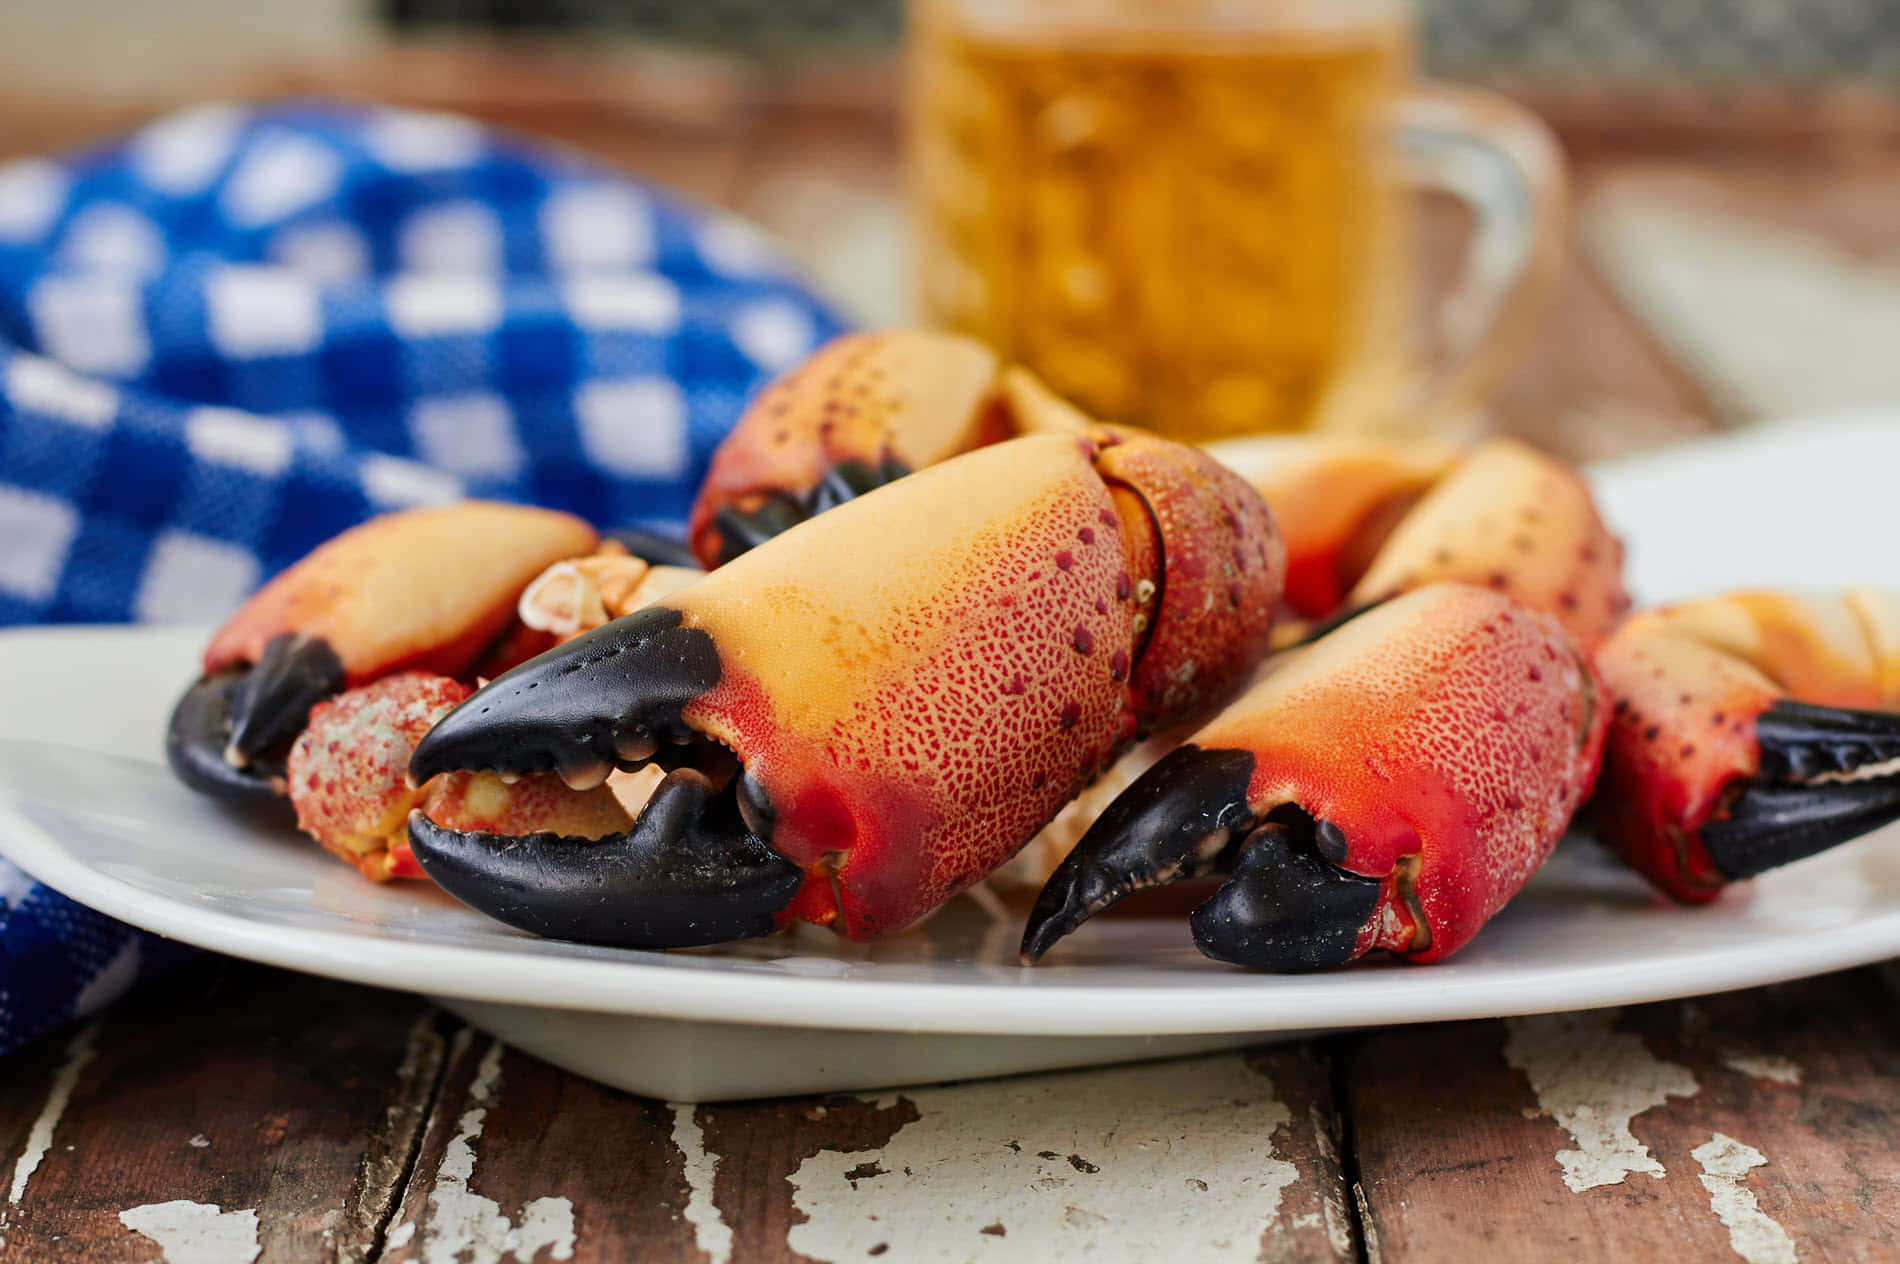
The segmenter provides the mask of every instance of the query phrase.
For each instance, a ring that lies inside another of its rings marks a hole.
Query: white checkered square
[[[309,281],[288,269],[250,266],[225,266],[210,274],[206,286],[207,332],[214,347],[225,356],[240,360],[276,355],[304,354],[316,349],[324,338],[318,291]]]
[[[647,201],[630,189],[603,185],[568,188],[550,197],[541,210],[541,224],[549,265],[558,270],[608,270],[637,268],[649,265],[655,254],[654,227]]]
[[[503,235],[501,225],[493,211],[477,201],[467,200],[428,205],[407,217],[399,233],[397,251],[403,268],[425,272],[499,272],[503,262]]]
[[[134,171],[150,187],[169,196],[184,197],[204,192],[225,166],[247,113],[231,105],[208,105],[173,114],[146,127],[132,141],[128,152]]]
[[[60,265],[78,270],[96,270],[143,278],[161,272],[168,255],[163,237],[149,218],[128,206],[115,203],[99,203],[79,212],[65,230],[56,254]]]
[[[74,373],[52,360],[22,353],[14,356],[8,363],[5,387],[6,396],[16,407],[60,418],[93,429],[103,429],[112,422],[118,406],[118,393],[109,385]]]
[[[140,622],[201,622],[219,619],[230,612],[257,583],[258,563],[249,550],[194,533],[175,530],[163,532],[155,541],[146,561],[134,601],[134,617]]]
[[[709,216],[697,231],[696,238],[702,255],[713,269],[729,277],[746,278],[774,272],[785,267],[780,251],[770,238],[746,222],[735,217],[715,214]]]
[[[266,253],[270,260],[302,275],[320,285],[341,284],[361,280],[370,274],[372,265],[370,248],[360,232],[348,224],[332,221],[287,228],[273,235]]]
[[[314,140],[286,132],[263,140],[247,151],[226,182],[220,196],[220,205],[229,219],[238,226],[255,228],[275,223],[312,206],[335,194],[344,170],[340,156],[330,148]]]
[[[617,330],[653,334],[668,334],[679,328],[681,303],[677,288],[668,280],[651,272],[577,274],[563,286],[564,303],[575,322],[584,328],[602,331]]]
[[[200,461],[240,468],[265,477],[278,476],[288,466],[294,450],[294,432],[285,422],[226,407],[207,406],[191,410],[186,419],[186,443],[191,455]]]
[[[485,146],[481,127],[471,120],[450,115],[402,110],[384,110],[371,120],[365,132],[365,144],[376,158],[393,170],[412,173],[469,166],[481,157]]]
[[[464,477],[503,477],[517,473],[525,459],[508,402],[501,396],[483,391],[462,395],[424,399],[413,408],[408,423],[420,457],[430,464]]]
[[[129,378],[142,372],[150,360],[151,348],[144,318],[141,289],[130,280],[104,276],[48,276],[39,281],[29,293],[28,304],[39,346],[46,354],[77,371]]]
[[[472,275],[404,273],[390,280],[384,297],[392,329],[402,337],[417,338],[456,334],[486,334],[499,328],[503,315],[501,295],[495,280]]]
[[[52,225],[65,205],[70,179],[64,168],[48,160],[34,158],[16,161],[0,167],[0,241],[24,245],[38,241]]]
[[[666,478],[680,475],[688,460],[686,404],[676,383],[668,379],[655,377],[587,382],[575,394],[574,409],[583,448],[594,463],[615,474],[636,478]]]
[[[464,490],[459,480],[445,471],[431,468],[414,461],[380,454],[370,454],[362,462],[362,482],[365,495],[380,509],[389,510],[418,506],[450,503],[461,498]]]
[[[788,369],[808,355],[817,336],[810,314],[785,299],[771,299],[747,305],[734,319],[732,334],[735,345],[760,368],[775,373]]]
[[[0,539],[7,543],[0,551],[0,590],[31,601],[44,601],[52,596],[80,522],[73,505],[63,500],[0,484]]]

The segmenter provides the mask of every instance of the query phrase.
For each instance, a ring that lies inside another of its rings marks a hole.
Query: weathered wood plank
[[[658,1103],[605,1090],[466,1032],[458,1032],[411,1182],[386,1239],[388,1264],[461,1257],[535,1259],[688,1261],[723,1264],[800,1260],[1025,1258],[1157,1258],[1174,1244],[1198,1259],[1336,1261],[1355,1255],[1326,1068],[1303,1048],[912,1090],[866,1098],[843,1095],[703,1106]]]
[[[506,1049],[487,1036],[462,1028],[452,1037],[450,1057],[410,1181],[385,1239],[387,1264],[444,1260],[553,1259],[592,1262],[677,1261],[701,1264],[709,1258],[699,1245],[684,1154],[675,1142],[676,1116],[668,1105],[616,1092]]]
[[[371,1258],[404,1172],[435,1080],[440,1050],[431,1011],[411,997],[229,962],[200,967],[11,1064],[0,1103],[0,1127],[12,1176],[0,1262],[26,1264],[53,1259],[152,1261],[163,1246],[191,1240],[256,1245],[262,1261],[359,1261]]]
[[[1149,1259],[1333,1261],[1355,1257],[1337,1159],[1327,1069],[1303,1046],[1112,1068],[904,1090],[869,1098],[840,1097],[698,1107],[694,1122],[717,1166],[712,1200],[731,1241],[730,1261],[854,1261],[885,1255],[903,1261]]]
[[[1893,1258],[1900,1245],[1900,1165],[1892,1145],[1900,1120],[1891,1000],[1870,971],[1697,1000],[1608,1011],[1393,1030],[1347,1041],[1341,1077],[1369,1234],[1387,1264],[1503,1258],[1648,1258],[1663,1250],[1680,1259],[1742,1258],[1751,1264]]]

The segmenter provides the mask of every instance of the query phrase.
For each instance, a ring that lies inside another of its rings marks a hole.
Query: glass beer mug
[[[913,0],[908,108],[910,176],[917,231],[918,299],[926,322],[979,336],[1091,412],[1194,441],[1296,428],[1398,433],[1440,429],[1471,415],[1518,351],[1553,281],[1561,253],[1562,169],[1555,143],[1535,116],[1488,92],[1413,80],[1412,20],[1407,0]],[[1474,211],[1473,241],[1438,319],[1444,363],[1428,373],[1412,333],[1417,273],[1408,190],[1420,186],[1453,193]]]

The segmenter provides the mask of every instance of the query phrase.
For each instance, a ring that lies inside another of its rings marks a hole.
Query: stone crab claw
[[[1052,876],[1033,908],[1022,943],[1024,958],[1033,962],[1092,915],[1137,889],[1210,874],[1228,879],[1190,915],[1195,942],[1211,958],[1265,970],[1298,971],[1341,965],[1379,947],[1418,961],[1437,961],[1462,948],[1545,860],[1595,779],[1607,712],[1595,706],[1596,682],[1588,660],[1556,621],[1482,588],[1440,583],[1398,597],[1271,663],[1256,683],[1112,803]]]
[[[1088,436],[1039,435],[988,446],[866,494],[769,541],[652,605],[581,636],[495,680],[438,723],[417,746],[409,771],[415,783],[451,771],[556,772],[585,788],[615,769],[658,765],[669,772],[631,828],[600,839],[456,830],[420,811],[410,816],[410,844],[424,871],[472,907],[542,935],[632,946],[686,946],[756,935],[798,920],[832,925],[853,939],[870,939],[910,925],[1005,861],[1139,733],[1220,698],[1246,676],[1264,651],[1284,563],[1268,509],[1248,485],[1194,449],[1102,427]]]
[[[593,528],[569,514],[499,503],[467,502],[376,517],[332,539],[265,585],[214,635],[202,658],[202,676],[180,699],[168,724],[167,755],[176,774],[195,789],[225,798],[271,798],[285,793],[283,757],[315,704],[339,692],[402,670],[420,670],[454,677],[487,663],[517,661],[551,643],[551,637],[516,636],[516,597],[550,563],[589,552],[597,542]]]
[[[917,330],[896,329],[839,337],[771,384],[755,399],[716,450],[688,520],[687,539],[703,566],[713,568],[809,517],[923,467],[1001,440],[1033,433],[1085,434],[1091,423],[1021,368],[1005,368],[992,351],[968,337]]]
[[[1287,606],[1322,628],[1394,596],[1437,581],[1486,586],[1558,619],[1586,650],[1592,650],[1627,612],[1630,602],[1622,580],[1623,545],[1604,523],[1582,472],[1513,438],[1489,438],[1462,452],[1430,441],[1382,441],[1304,436],[1275,437],[1216,444],[1209,451],[1244,474],[1272,505],[1288,546]],[[1285,624],[1281,641],[1297,639],[1311,630]]]
[[[1676,899],[1697,904],[1715,899],[1727,884],[1822,851],[1900,818],[1900,627],[1900,600],[1882,591],[1854,590],[1809,596],[1767,591],[1742,592],[1645,611],[1631,618],[1598,652],[1597,661],[1614,708],[1597,811],[1599,832],[1631,865]]]

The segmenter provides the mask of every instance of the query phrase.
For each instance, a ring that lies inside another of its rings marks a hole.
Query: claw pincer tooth
[[[1231,688],[1263,654],[1283,563],[1267,508],[1243,482],[1197,452],[1153,438],[1103,429],[1092,437],[1044,435],[984,447],[854,498],[754,549],[655,606],[578,638],[494,681],[436,727],[418,748],[412,770],[418,780],[454,767],[541,768],[638,749],[636,732],[689,739],[671,758],[684,767],[718,756],[741,766],[690,812],[643,830],[641,866],[619,865],[618,900],[648,908],[641,881],[665,887],[689,921],[696,890],[717,907],[736,856],[745,860],[751,896],[784,895],[774,918],[829,923],[852,938],[869,939],[910,925],[1006,860],[1137,734]],[[483,875],[482,851],[420,823],[410,833],[423,867],[467,870],[456,892],[478,908],[528,926],[523,870]],[[569,848],[559,839],[529,838],[485,848],[534,867],[550,890],[572,888],[612,847]],[[556,900],[534,915],[532,930],[573,938],[603,934],[601,923]],[[662,852],[682,867],[710,858],[698,887],[682,871],[656,877]],[[785,891],[759,847],[803,876]]]

